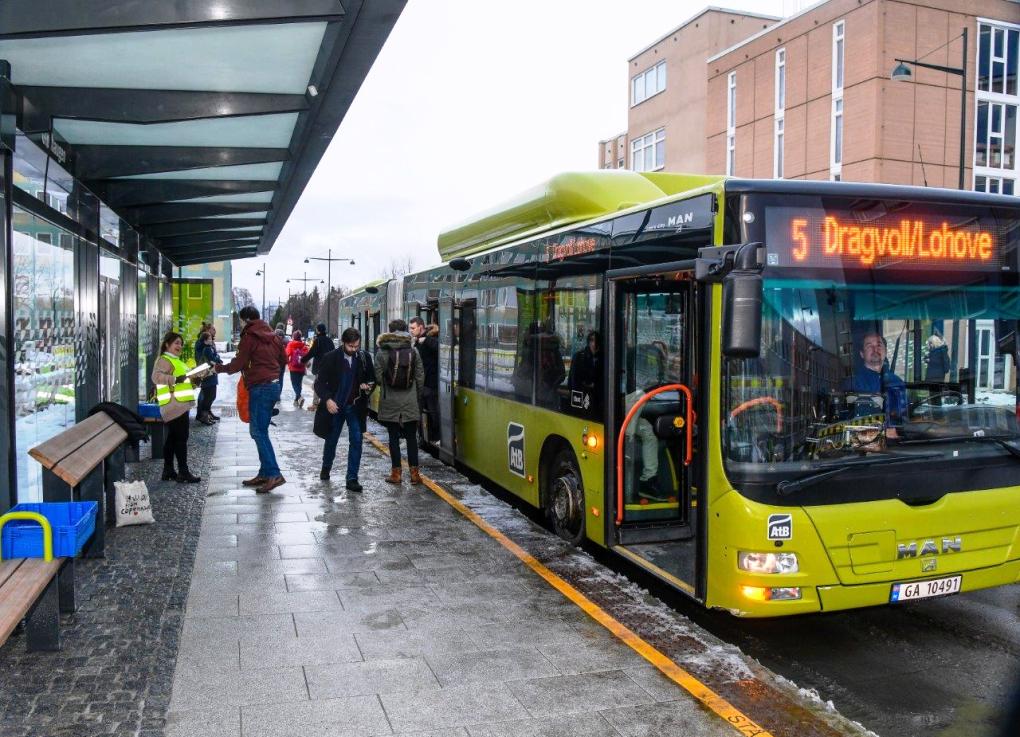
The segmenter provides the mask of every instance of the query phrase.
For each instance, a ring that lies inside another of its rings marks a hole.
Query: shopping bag
[[[120,481],[115,483],[116,527],[122,526],[154,523],[149,493],[144,481]]]
[[[249,407],[249,394],[245,383],[243,377],[238,380],[237,391],[237,408],[239,417],[243,423],[248,423],[250,418]]]

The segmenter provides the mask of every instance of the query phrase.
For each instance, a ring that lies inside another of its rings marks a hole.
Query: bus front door
[[[609,445],[616,545],[620,551],[693,595],[696,567],[696,504],[692,484],[694,445],[694,411],[691,379],[695,356],[692,311],[694,291],[693,281],[672,279],[612,279],[611,318],[613,325],[608,357],[614,405],[611,410],[614,434]]]
[[[459,352],[457,342],[457,335],[454,325],[458,323],[460,318],[459,311],[452,298],[445,297],[440,300],[438,307],[438,323],[440,327],[439,341],[440,345],[439,356],[439,395],[440,435],[439,456],[444,462],[452,463],[456,460],[455,437],[455,423],[456,373],[459,363]]]

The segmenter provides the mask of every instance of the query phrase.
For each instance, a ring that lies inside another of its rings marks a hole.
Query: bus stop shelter
[[[270,251],[400,14],[405,0],[187,0],[141,3],[131,0],[6,0],[0,4],[0,295],[0,458],[0,513],[14,503],[38,498],[39,470],[27,461],[26,450],[83,418],[90,408],[104,399],[130,405],[149,394],[148,376],[161,334],[172,327],[171,282],[174,267],[255,256]]]

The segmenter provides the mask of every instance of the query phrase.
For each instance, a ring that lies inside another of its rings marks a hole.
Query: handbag
[[[237,383],[236,404],[239,418],[245,423],[249,423],[250,419],[249,404],[249,392],[242,376]]]
[[[120,481],[114,483],[115,491],[116,527],[122,526],[154,523],[150,498],[146,485],[144,481]]]

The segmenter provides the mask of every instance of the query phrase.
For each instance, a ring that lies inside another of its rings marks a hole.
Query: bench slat
[[[60,558],[48,562],[41,559],[23,559],[14,571],[0,586],[0,646],[4,643],[18,624],[26,615],[52,578],[57,574],[64,560]]]
[[[51,468],[54,474],[74,488],[84,478],[122,443],[127,440],[127,434],[119,425],[113,424],[100,432],[87,443],[80,447],[72,454],[67,456]]]
[[[41,463],[44,468],[51,469],[67,456],[77,450],[94,437],[116,423],[105,412],[100,412],[89,417],[28,451],[29,455]]]
[[[25,559],[13,559],[0,562],[0,589],[8,579],[17,569]]]

